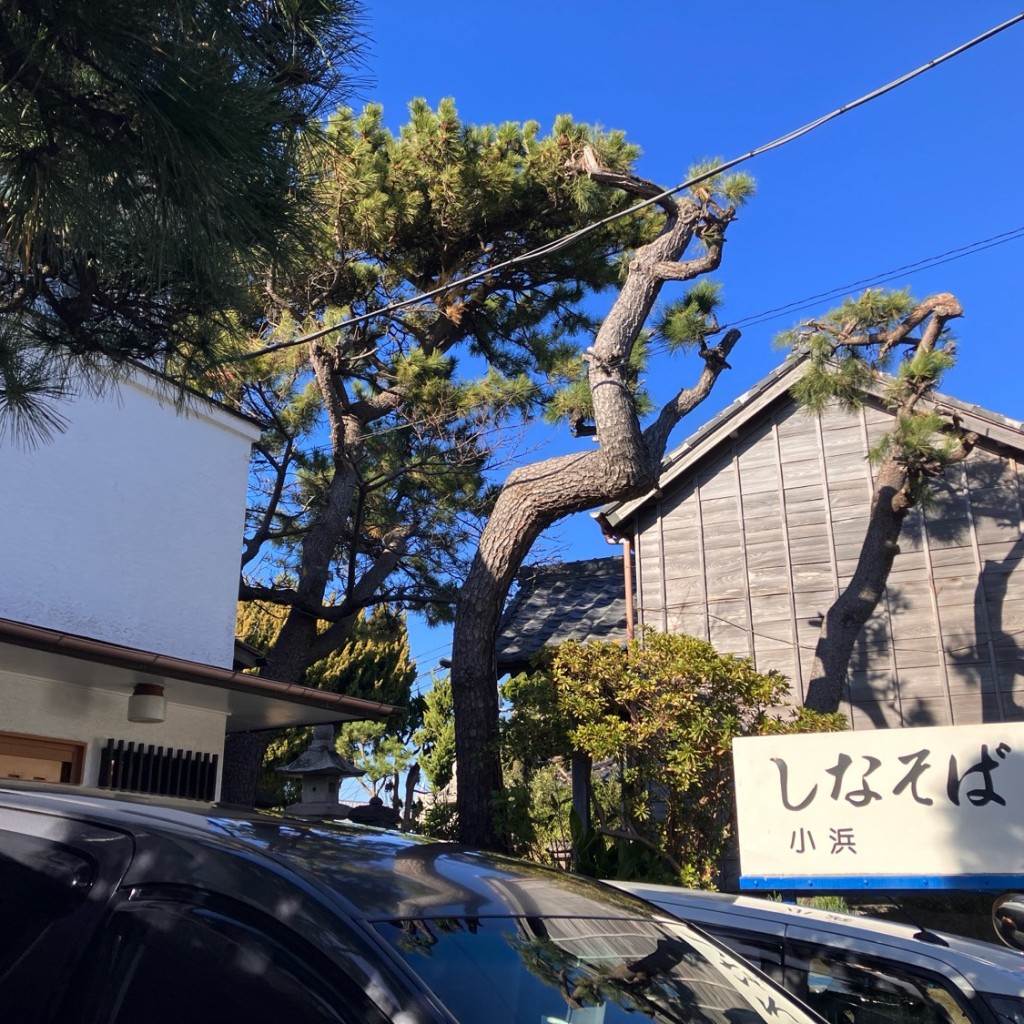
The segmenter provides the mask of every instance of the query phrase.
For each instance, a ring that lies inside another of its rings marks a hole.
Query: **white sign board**
[[[994,723],[981,725],[736,738],[733,745],[741,868],[744,877],[885,875],[935,876],[1024,873],[1024,723]]]

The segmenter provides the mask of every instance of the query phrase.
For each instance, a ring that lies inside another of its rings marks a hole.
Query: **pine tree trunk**
[[[492,801],[502,782],[498,732],[496,641],[502,607],[516,573],[542,530],[564,517],[608,502],[636,497],[654,485],[672,427],[707,396],[740,332],[730,330],[715,349],[700,348],[706,363],[695,387],[681,390],[648,428],[642,430],[628,382],[628,358],[666,280],[687,281],[717,268],[721,260],[724,232],[735,211],[731,208],[713,214],[692,199],[671,199],[655,184],[601,167],[593,151],[586,147],[574,169],[606,185],[658,201],[667,218],[660,234],[636,251],[616,301],[598,331],[593,345],[585,354],[599,449],[549,460],[515,470],[505,481],[483,533],[470,572],[459,596],[453,640],[451,681],[456,729],[456,766],[459,839],[468,844],[500,849],[503,841],[492,819]],[[707,250],[694,260],[679,263],[699,226]]]
[[[591,756],[584,751],[574,750],[571,756],[571,801],[572,811],[578,822],[580,840],[591,831],[591,797],[593,761]],[[578,866],[577,860],[579,851],[574,844],[573,855],[573,866]]]
[[[898,549],[898,540],[904,520],[912,505],[907,494],[907,472],[890,457],[882,463],[877,475],[867,530],[856,569],[848,585],[826,614],[816,647],[811,678],[803,705],[818,712],[834,712],[838,710],[844,694],[849,663],[858,637],[880,601]]]
[[[502,773],[498,740],[498,709],[496,639],[503,604],[515,575],[528,550],[545,524],[535,516],[527,518],[528,504],[509,501],[505,487],[483,533],[466,582],[460,592],[453,636],[451,681],[455,729],[457,802],[460,842],[492,850],[504,848],[492,816],[492,800],[502,787]]]
[[[252,807],[256,799],[260,773],[267,747],[277,733],[274,729],[247,733],[230,733],[226,737],[220,799],[222,803],[243,807]],[[281,682],[300,683],[307,667],[309,647],[316,635],[315,621],[308,617],[293,613],[288,617],[260,674]]]
[[[625,499],[645,492],[656,479],[661,452],[650,453],[638,435],[631,456],[608,457],[603,450],[553,459],[514,471],[504,486],[483,533],[468,576],[460,592],[453,638],[451,682],[456,733],[456,769],[459,836],[461,842],[491,849],[503,849],[504,839],[497,831],[491,814],[493,796],[503,788],[498,735],[498,705],[496,645],[502,607],[515,576],[536,538],[550,524],[568,515],[595,507],[608,500]]]
[[[404,802],[401,827],[407,831],[413,828],[414,822],[415,791],[420,779],[421,771],[420,765],[416,761],[407,771],[404,789]]]
[[[254,805],[257,792],[260,772],[267,747],[273,735],[271,731],[228,733],[225,742],[220,804],[250,808]]]

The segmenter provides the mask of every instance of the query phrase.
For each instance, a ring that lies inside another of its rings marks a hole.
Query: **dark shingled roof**
[[[622,557],[609,557],[528,568],[517,577],[518,590],[506,608],[499,630],[497,653],[499,674],[520,672],[528,668],[531,657],[549,645],[555,645],[569,639],[582,640],[625,640],[626,608]]]

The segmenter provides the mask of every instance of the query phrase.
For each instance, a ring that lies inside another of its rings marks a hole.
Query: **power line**
[[[1024,224],[1013,229],[895,268],[777,306],[739,318],[709,333],[709,338],[732,328],[748,328],[800,311],[823,301],[847,295],[855,289],[888,283],[898,278],[934,268],[1024,237]],[[660,354],[668,351],[668,345],[661,343],[650,347],[651,354]]]
[[[416,662],[417,666],[426,661],[436,661],[436,656],[444,653],[450,650],[451,644],[450,640],[424,652],[410,656],[410,660]],[[416,677],[417,681],[428,677],[440,666],[436,664],[429,668],[419,672]]]
[[[273,344],[256,351],[222,359],[219,365],[245,361],[315,341],[332,333],[356,326],[371,319],[402,310],[504,270],[535,261],[560,250],[620,219],[638,212],[767,152],[773,151],[798,139],[846,113],[875,100],[1024,20],[1024,13],[1021,13],[890,82],[770,142],[724,162],[658,194],[574,231],[532,250],[438,287],[345,320],[294,339]]]
[[[1024,237],[1024,224],[1015,228],[888,270],[774,307],[741,317],[710,333],[709,338],[731,328],[748,328],[804,309],[818,302],[848,294],[856,288],[887,283],[899,277],[931,269]],[[383,428],[373,436],[381,436],[411,429],[410,423],[402,422]],[[327,452],[333,450],[330,442],[303,449],[309,452]],[[668,351],[668,346],[663,343],[650,346],[649,351],[653,356]],[[543,391],[543,385],[532,383],[530,390],[539,393]]]
[[[789,313],[797,312],[818,302],[870,285],[886,283],[905,274],[927,270],[981,251],[1024,237],[1024,225],[1008,231],[929,257],[840,286],[744,317],[723,326],[717,333],[728,329],[753,326]]]

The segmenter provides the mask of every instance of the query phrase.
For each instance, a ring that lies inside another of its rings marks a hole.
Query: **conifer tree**
[[[271,267],[261,279],[266,314],[250,347],[267,351],[258,357],[214,366],[201,384],[266,425],[253,466],[250,512],[244,548],[241,598],[275,605],[285,618],[262,669],[270,678],[298,682],[310,667],[344,644],[363,610],[381,603],[422,610],[433,619],[450,615],[464,550],[472,541],[488,497],[486,471],[497,467],[504,435],[541,410],[570,351],[597,326],[582,305],[586,296],[620,281],[619,255],[646,239],[651,221],[643,215],[607,225],[571,248],[556,244],[543,258],[525,264],[515,259],[623,207],[630,197],[583,178],[565,164],[570,155],[588,146],[625,175],[638,153],[620,133],[602,133],[561,116],[546,136],[535,122],[482,127],[462,123],[450,99],[435,110],[419,99],[409,106],[409,121],[396,135],[386,128],[380,106],[338,113],[327,128],[331,155],[319,178],[319,244],[301,262]],[[258,735],[230,736],[226,756],[224,798],[238,804],[250,801],[264,742]],[[307,345],[274,349],[304,335],[366,314],[370,317]],[[436,292],[429,300],[395,306],[424,292]]]
[[[5,0],[0,24],[0,429],[37,442],[62,425],[59,400],[71,384],[98,383],[129,359],[161,368],[170,356],[185,358],[208,353],[228,323],[225,310],[247,310],[248,279],[272,257],[279,259],[304,241],[303,198],[311,180],[300,172],[300,155],[308,166],[321,142],[320,117],[343,99],[359,60],[358,4],[353,0],[273,0],[230,4],[215,0]]]
[[[697,281],[720,265],[727,230],[738,208],[753,192],[753,181],[746,175],[714,177],[711,166],[692,170],[693,188],[677,197],[657,185],[607,165],[592,147],[581,145],[568,150],[568,167],[588,182],[658,204],[660,230],[635,250],[614,304],[582,356],[586,366],[586,393],[563,410],[578,432],[590,417],[597,444],[584,453],[562,456],[518,467],[509,474],[495,499],[459,597],[453,641],[451,677],[456,725],[458,826],[460,840],[474,845],[500,847],[504,842],[493,816],[493,801],[503,788],[498,742],[498,706],[495,647],[501,609],[517,571],[542,531],[566,516],[612,501],[637,497],[655,486],[671,431],[681,418],[698,406],[710,392],[740,334],[730,329],[713,346],[715,292]],[[645,427],[641,422],[642,407],[636,385],[636,352],[663,286],[668,282],[698,282],[665,314],[659,327],[671,349],[694,352],[700,365],[693,381],[675,394]]]
[[[850,659],[859,634],[878,605],[897,554],[902,525],[912,508],[928,501],[933,480],[940,478],[948,467],[968,457],[978,438],[963,428],[956,417],[940,412],[928,400],[955,361],[955,343],[947,323],[963,314],[961,305],[952,294],[940,293],[918,302],[906,291],[888,292],[870,289],[858,298],[779,337],[782,344],[808,355],[809,367],[792,392],[805,408],[815,413],[832,401],[853,410],[863,404],[866,394],[881,385],[881,399],[894,416],[894,425],[877,442],[870,455],[875,468],[868,523],[855,571],[823,619],[804,706],[822,712],[836,712],[843,696]]]
[[[422,727],[417,734],[417,742],[421,748],[420,763],[424,777],[435,791],[446,789],[454,777],[455,747],[453,709],[450,682],[447,677],[433,679],[433,684],[425,695]]]

